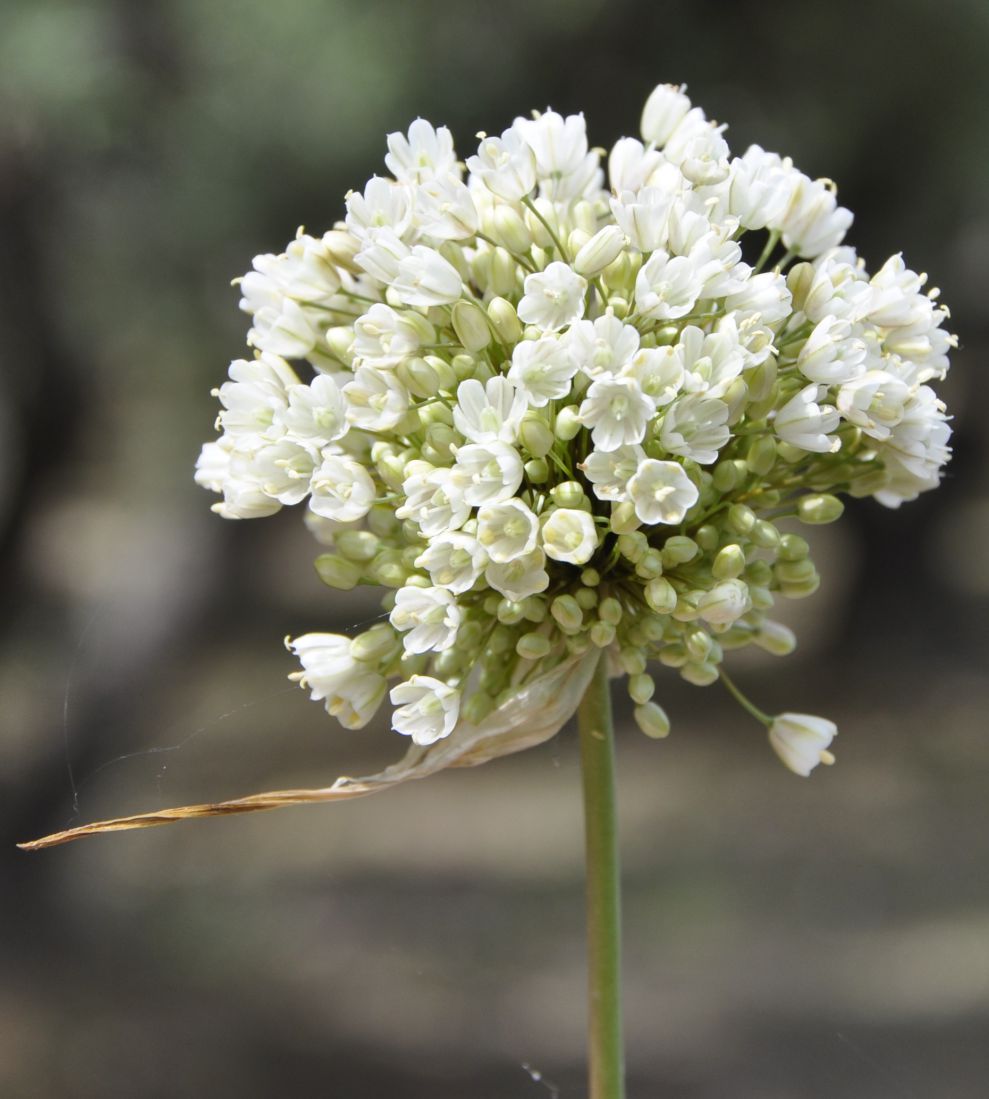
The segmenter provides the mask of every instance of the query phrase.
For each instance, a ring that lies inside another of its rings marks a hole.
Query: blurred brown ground
[[[583,111],[602,146],[633,130],[652,84],[684,80],[710,115],[729,122],[733,149],[757,141],[836,181],[857,218],[850,237],[873,267],[895,250],[942,287],[962,342],[944,395],[956,417],[956,459],[940,492],[894,513],[864,502],[817,538],[823,590],[796,608],[802,649],[787,661],[736,661],[740,677],[764,707],[826,713],[839,723],[838,767],[802,782],[779,767],[752,724],[722,693],[659,679],[675,732],[666,743],[646,742],[619,709],[630,1096],[688,1099],[979,1099],[989,1091],[989,773],[987,638],[989,494],[985,368],[989,271],[989,8],[977,0],[832,5],[543,2],[485,5],[167,0],[6,0],[0,14],[0,526],[4,615],[0,621],[0,1096],[12,1099],[310,1095],[456,1099],[582,1095],[583,935],[580,803],[573,734],[511,759],[359,802],[96,839],[29,858],[12,844],[78,820],[367,772],[402,750],[383,726],[347,734],[287,684],[283,634],[350,627],[375,615],[374,602],[329,594],[311,572],[312,545],[293,513],[260,523],[222,523],[190,477],[216,411],[210,395],[247,330],[228,284],[257,251],[280,250],[300,222],[319,230],[340,215],[343,193],[380,169],[385,133],[420,115],[451,125],[463,154],[479,128],[496,131],[533,106]]]

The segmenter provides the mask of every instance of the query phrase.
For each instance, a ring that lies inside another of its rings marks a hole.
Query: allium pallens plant
[[[724,674],[726,653],[751,644],[783,656],[796,645],[792,631],[771,617],[776,599],[811,596],[820,582],[801,528],[838,519],[844,494],[895,507],[936,486],[949,453],[945,409],[932,387],[948,370],[947,311],[897,254],[872,275],[844,240],[852,221],[828,180],[811,180],[787,159],[754,146],[734,158],[719,127],[677,87],[659,86],[645,104],[638,138],[621,138],[603,161],[588,144],[583,116],[547,112],[519,119],[460,163],[449,131],[420,119],[387,139],[386,174],[347,194],[345,218],[319,237],[301,231],[281,255],[261,255],[239,282],[253,356],[235,361],[219,389],[218,439],[204,445],[195,479],[222,497],[213,509],[224,518],[253,520],[295,505],[321,547],[316,572],[333,589],[382,588],[383,619],[356,637],[311,633],[288,642],[300,665],[292,677],[346,727],[359,729],[389,704],[392,729],[413,742],[403,762],[370,778],[120,819],[53,837],[366,793],[449,766],[477,763],[546,740],[581,706],[592,918],[592,987],[604,997],[603,1017],[592,1021],[592,1095],[617,1097],[621,1090],[614,837],[593,830],[612,813],[607,677],[622,677],[643,733],[664,738],[670,729],[650,670],[662,664],[698,687],[721,681],[768,730],[769,743],[786,766],[804,777],[830,756],[834,723],[808,714],[764,715]],[[593,905],[611,890],[613,904],[596,917]]]

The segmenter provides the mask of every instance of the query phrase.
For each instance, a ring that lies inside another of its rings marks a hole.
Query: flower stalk
[[[614,773],[613,722],[606,656],[602,654],[578,709],[578,720],[584,800],[589,1010],[588,1029],[589,1099],[625,1099],[621,984],[620,870]]]

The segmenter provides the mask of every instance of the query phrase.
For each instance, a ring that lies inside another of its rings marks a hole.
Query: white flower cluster
[[[240,284],[255,357],[234,362],[218,395],[220,439],[205,445],[196,471],[199,483],[223,496],[214,509],[227,518],[253,518],[308,500],[307,523],[330,551],[316,559],[321,579],[338,588],[383,585],[388,618],[356,638],[314,633],[290,642],[304,669],[295,676],[348,727],[365,725],[390,691],[394,728],[424,746],[450,735],[460,721],[478,723],[522,684],[593,646],[609,650],[613,669],[625,672],[641,729],[657,737],[669,730],[646,666],[655,658],[697,685],[715,682],[725,650],[752,643],[777,654],[792,650],[793,634],[767,617],[776,596],[805,597],[819,585],[806,541],[778,521],[830,522],[842,512],[836,494],[869,495],[892,507],[936,485],[949,452],[947,416],[930,383],[944,377],[953,340],[942,326],[948,312],[897,255],[872,276],[843,239],[852,219],[829,181],[809,179],[784,158],[755,146],[732,158],[722,131],[678,87],[660,86],[645,103],[641,139],[622,138],[607,156],[608,182],[580,115],[522,117],[460,164],[449,131],[420,120],[388,138],[388,171],[346,198],[346,219],[319,238],[300,233],[283,254],[259,256]],[[805,774],[826,752],[835,727],[823,720],[789,713],[774,721],[770,741],[790,768]]]

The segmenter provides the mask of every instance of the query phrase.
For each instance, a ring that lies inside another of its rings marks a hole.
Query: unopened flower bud
[[[555,431],[557,438],[563,441],[568,441],[574,438],[581,429],[582,425],[578,417],[578,407],[574,405],[567,405],[558,412],[555,423]]]
[[[762,477],[768,475],[775,464],[777,455],[775,440],[771,435],[762,435],[755,438],[750,445],[746,454],[746,465],[752,473]]]
[[[797,534],[787,533],[781,537],[778,556],[781,560],[790,561],[796,561],[808,556],[810,549],[808,542]]]
[[[664,568],[674,568],[678,565],[690,562],[698,555],[699,547],[694,540],[686,536],[674,535],[667,539],[663,546],[662,557]]]
[[[747,506],[743,504],[735,504],[728,509],[728,522],[732,529],[741,534],[747,534],[751,531],[757,520],[755,513]]]
[[[587,278],[593,278],[599,274],[621,254],[626,244],[625,235],[617,225],[610,225],[604,227],[586,242],[576,254],[573,266],[577,273]]]
[[[491,340],[491,331],[486,315],[478,305],[471,301],[461,300],[454,304],[451,313],[451,322],[458,338],[468,352],[477,352],[488,346]]]
[[[614,533],[624,537],[636,533],[641,525],[641,521],[636,513],[633,501],[624,501],[612,505],[611,528]]]
[[[533,242],[533,236],[523,219],[514,208],[505,204],[498,204],[494,211],[491,228],[491,234],[495,240],[510,252],[518,254],[525,254],[530,248]]]
[[[590,506],[582,486],[577,481],[568,481],[555,486],[550,491],[550,495],[556,505],[562,508],[584,508],[589,510]]]
[[[623,612],[621,604],[614,596],[609,596],[599,602],[598,609],[598,615],[601,620],[617,626],[622,618]]]
[[[649,581],[644,590],[644,596],[649,607],[658,614],[670,614],[676,606],[678,597],[677,591],[665,577],[658,577]]]
[[[835,759],[828,749],[837,732],[837,727],[834,722],[817,716],[795,713],[783,713],[774,719],[769,730],[769,740],[773,749],[785,765],[796,774],[806,778],[819,763],[830,765]]]
[[[354,357],[353,353],[354,333],[353,327],[347,326],[330,327],[324,334],[324,339],[332,355],[348,367],[352,366]]]
[[[641,732],[652,739],[662,739],[668,736],[670,731],[670,722],[664,710],[656,702],[648,701],[644,704],[636,706],[634,710],[634,719]]]
[[[623,670],[630,676],[637,675],[644,673],[647,666],[647,660],[644,650],[640,647],[626,647],[621,650],[619,659]]]
[[[348,560],[359,564],[366,563],[373,559],[380,547],[380,539],[374,534],[369,531],[361,530],[342,530],[334,536],[334,544],[339,553]]]
[[[526,451],[535,458],[544,458],[552,448],[556,441],[556,437],[543,415],[535,410],[525,413],[519,431],[519,440]]]
[[[550,613],[561,629],[567,632],[576,632],[581,629],[583,622],[583,614],[579,605],[574,597],[568,593],[555,597],[550,606]]]
[[[628,681],[628,692],[630,697],[635,703],[643,705],[649,702],[655,692],[655,683],[651,676],[641,673],[630,677]]]
[[[721,582],[702,596],[698,604],[698,613],[705,621],[719,625],[730,625],[747,612],[751,607],[751,601],[746,583],[737,579]]]
[[[590,632],[590,637],[592,644],[599,648],[603,649],[612,644],[615,638],[616,631],[614,626],[609,623],[603,622],[599,620],[592,625]]]
[[[349,231],[338,229],[333,229],[323,233],[322,242],[330,259],[336,266],[344,268],[354,273],[360,272],[360,268],[355,262],[355,256],[360,251],[361,243]]]
[[[581,574],[581,583],[588,587],[597,587],[601,582],[601,576],[597,569],[590,567],[584,569]]]
[[[766,549],[775,549],[779,544],[781,535],[775,525],[767,520],[758,520],[750,533],[750,537],[756,546]]]
[[[712,575],[719,580],[735,579],[740,576],[745,568],[746,562],[745,553],[738,544],[731,544],[722,548],[716,555],[712,564]]]
[[[649,580],[661,576],[664,566],[664,559],[660,551],[654,548],[649,548],[635,565],[636,576]]]
[[[639,530],[621,534],[618,539],[617,546],[619,553],[634,564],[638,562],[650,547],[646,535]]]
[[[754,643],[771,654],[781,656],[789,655],[796,647],[796,636],[790,628],[781,623],[766,620],[753,636]]]
[[[314,562],[317,573],[320,579],[329,586],[341,590],[352,590],[360,581],[363,572],[357,565],[341,556],[329,553],[318,556]]]
[[[386,658],[400,651],[401,645],[392,627],[384,623],[379,623],[354,638],[350,644],[350,652],[354,659],[371,664],[378,664]]]
[[[585,611],[593,609],[598,603],[598,595],[595,589],[585,587],[581,587],[576,592],[574,597],[581,608]]]
[[[530,632],[522,636],[516,644],[515,651],[522,658],[528,660],[540,660],[550,652],[551,644],[547,637],[538,633]]]
[[[487,314],[501,343],[510,346],[515,344],[522,336],[522,326],[513,305],[503,297],[495,297],[488,303]]]
[[[801,262],[794,265],[789,271],[786,278],[787,286],[792,298],[792,306],[794,311],[802,311],[806,303],[808,294],[815,280],[817,273],[813,265],[807,262]]]
[[[499,604],[497,612],[497,617],[500,622],[505,625],[515,625],[521,622],[524,616],[524,609],[520,603],[503,597]]]
[[[797,514],[799,519],[807,524],[817,525],[830,523],[838,519],[844,511],[844,506],[838,498],[828,493],[801,497],[797,504]]]
[[[717,667],[714,663],[689,661],[680,668],[680,675],[686,681],[696,686],[707,686],[717,681],[720,675]]]
[[[548,480],[550,471],[548,463],[542,458],[532,459],[524,464],[524,469],[525,475],[528,481],[533,484],[543,484]]]

